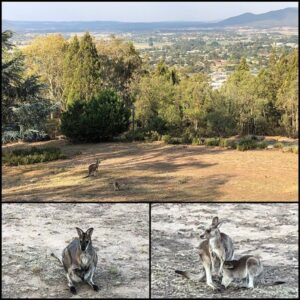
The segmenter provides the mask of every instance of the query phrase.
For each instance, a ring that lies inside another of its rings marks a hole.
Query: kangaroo
[[[206,239],[200,243],[199,248],[199,256],[200,260],[206,272],[194,278],[189,272],[175,270],[175,273],[179,274],[189,279],[193,279],[202,280],[206,275],[206,281],[207,285],[213,289],[217,289],[216,285],[212,282],[212,270],[214,270],[216,255],[217,257],[221,256],[220,263],[220,269],[222,266],[222,261],[229,260],[233,259],[234,253],[233,243],[230,237],[224,233],[221,233],[217,227],[222,223],[219,223],[218,217],[214,217],[211,225],[206,229],[204,233],[200,235],[200,239]]]
[[[120,191],[120,184],[116,181],[113,182],[114,190],[115,191]]]
[[[91,234],[92,236],[93,228],[89,228],[86,232],[82,231],[80,228],[76,227],[79,238],[75,238],[63,251],[62,257],[62,261],[66,274],[68,281],[68,285],[70,289],[71,293],[76,294],[77,292],[75,287],[75,283],[80,282],[86,282],[96,291],[100,290],[98,286],[94,284],[93,280],[93,276],[96,268],[98,258],[95,250],[92,245]]]
[[[259,258],[251,255],[246,255],[241,257],[241,258],[237,260],[225,261],[223,267],[223,272],[222,283],[221,283],[224,288],[227,288],[231,282],[235,279],[242,279],[246,278],[247,282],[247,288],[254,288],[254,278],[262,273],[263,269],[263,266]]]
[[[224,233],[220,232],[219,227],[223,222],[219,222],[219,217],[214,217],[211,224],[199,238],[204,238],[208,239],[209,243],[209,250],[211,258],[212,268],[212,272],[215,273],[215,262],[217,257],[220,261],[220,265],[218,275],[221,276],[224,262],[233,259],[234,255],[234,249],[232,240],[229,236]]]
[[[88,175],[83,178],[85,178],[90,177],[93,173],[93,176],[96,176],[96,173],[98,170],[99,165],[100,161],[98,158],[96,161],[96,163],[94,163],[90,165],[89,164],[88,171],[89,172]]]

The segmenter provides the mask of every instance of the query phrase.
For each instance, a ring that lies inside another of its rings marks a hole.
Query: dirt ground
[[[122,298],[149,298],[149,205],[145,204],[49,204],[2,204],[2,297],[9,298]],[[101,287],[100,292],[95,292],[89,285],[81,283],[76,286],[78,294],[74,296],[69,292],[65,275],[63,268],[56,259],[50,256],[51,252],[61,256],[62,251],[73,238],[77,236],[76,226],[86,230],[90,227],[94,227],[92,239],[98,255],[98,263],[93,281]]]
[[[291,153],[284,153],[277,149],[246,151],[228,150],[224,148],[186,145],[167,145],[160,142],[150,143],[112,143],[73,145],[61,139],[47,142],[28,144],[11,144],[3,146],[3,152],[18,148],[26,148],[34,146],[53,146],[60,147],[69,158],[52,162],[12,167],[3,166],[2,191],[3,200],[8,202],[15,201],[78,201],[82,202],[89,201],[131,201],[135,202],[142,201],[251,201],[296,201],[298,193],[298,155]],[[86,177],[88,165],[95,162],[97,157],[101,160],[98,177]],[[113,186],[114,179],[121,184],[121,191],[114,191]]]
[[[153,298],[262,298],[298,298],[298,205],[289,203],[285,204],[240,204],[225,203],[221,204],[205,204],[153,204],[151,212],[152,225],[151,229],[151,294]],[[231,236],[234,242],[235,252],[235,258],[239,258],[241,255],[252,254],[260,256],[264,267],[264,273],[257,279],[253,290],[241,288],[243,283],[237,281],[233,283],[223,292],[214,291],[203,282],[188,280],[174,273],[175,269],[190,271],[195,274],[199,274],[202,270],[199,260],[197,248],[201,240],[199,236],[203,228],[210,224],[213,216],[217,216],[226,222],[221,226],[221,231]],[[287,283],[280,285],[270,285],[275,282],[281,280]]]

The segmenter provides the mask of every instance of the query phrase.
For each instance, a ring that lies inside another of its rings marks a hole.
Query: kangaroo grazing
[[[254,278],[261,274],[263,270],[263,266],[259,258],[251,255],[246,255],[241,257],[241,258],[237,260],[225,261],[223,266],[223,270],[222,285],[225,289],[234,279],[242,279],[246,278],[247,282],[247,288],[254,288]]]
[[[222,270],[224,261],[233,259],[234,253],[233,243],[230,237],[224,233],[220,232],[218,228],[221,224],[218,219],[218,217],[214,217],[210,226],[206,229],[204,233],[200,235],[200,239],[206,239],[200,243],[199,248],[199,254],[200,260],[205,270],[205,274],[200,274],[200,276],[195,277],[191,276],[189,272],[175,270],[175,273],[179,274],[189,279],[195,279],[202,280],[206,275],[206,281],[207,285],[213,289],[217,289],[216,285],[212,282],[212,270],[214,270],[216,257],[218,257],[220,261],[220,270]]]
[[[76,228],[79,238],[75,238],[63,251],[62,257],[62,261],[66,274],[68,281],[68,285],[72,293],[76,295],[75,283],[82,282],[86,282],[96,291],[100,290],[98,286],[94,284],[93,280],[93,276],[96,268],[98,258],[95,250],[92,245],[91,236],[94,228],[90,228],[85,232],[76,226]]]
[[[88,171],[88,175],[83,178],[86,178],[92,176],[93,173],[93,176],[96,176],[96,173],[98,170],[99,165],[100,161],[98,158],[96,161],[96,163],[94,163],[90,165],[89,164]]]

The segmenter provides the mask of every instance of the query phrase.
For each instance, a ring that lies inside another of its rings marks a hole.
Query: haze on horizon
[[[298,7],[298,2],[199,2],[8,2],[2,1],[2,19],[8,20],[29,21],[112,21],[135,22],[183,21],[217,21],[248,12],[257,14],[289,7]]]

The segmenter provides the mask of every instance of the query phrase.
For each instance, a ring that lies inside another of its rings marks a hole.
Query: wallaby
[[[230,283],[235,279],[242,279],[246,278],[247,282],[247,288],[254,288],[254,278],[261,274],[263,270],[263,266],[259,258],[251,255],[246,255],[241,257],[241,258],[237,260],[225,261],[223,267],[223,271],[222,284],[226,289]]]
[[[94,163],[90,165],[89,164],[88,171],[88,175],[83,178],[86,178],[92,176],[93,173],[93,176],[96,176],[96,173],[98,170],[99,165],[100,161],[98,158],[96,161],[96,163]]]
[[[115,191],[119,191],[120,189],[120,184],[116,181],[113,182],[114,189]]]
[[[76,228],[79,238],[75,238],[63,251],[62,258],[62,262],[65,270],[68,281],[68,285],[72,293],[76,295],[75,283],[80,282],[86,282],[96,291],[100,290],[98,286],[94,284],[93,280],[93,276],[96,268],[98,258],[95,250],[92,245],[91,236],[94,228],[90,228],[85,232],[76,226]]]
[[[220,255],[222,258],[222,260],[220,259],[220,269],[222,265],[221,261],[230,260],[233,258],[234,254],[233,242],[229,236],[224,233],[221,233],[217,227],[221,224],[218,220],[218,217],[214,217],[211,225],[206,229],[204,233],[200,235],[200,239],[206,239],[200,243],[199,248],[199,254],[200,260],[206,272],[197,276],[193,276],[188,272],[183,271],[175,270],[176,273],[181,275],[189,279],[202,280],[206,275],[206,281],[207,285],[213,289],[217,288],[212,279],[212,268],[214,271],[216,256]]]

